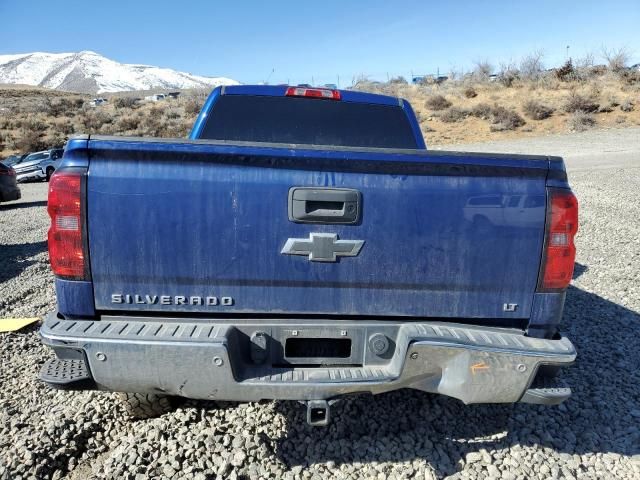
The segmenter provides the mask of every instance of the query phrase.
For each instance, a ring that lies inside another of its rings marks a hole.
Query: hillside
[[[468,78],[464,80],[426,85],[410,85],[400,81],[387,83],[361,82],[355,87],[361,90],[397,96],[408,99],[416,112],[427,144],[447,144],[542,136],[550,134],[585,130],[593,128],[623,128],[629,126],[640,125],[640,74],[625,71],[621,73],[605,72],[576,79],[560,80],[552,74],[533,80],[516,80],[508,85],[502,82]]]
[[[529,137],[599,128],[622,128],[640,125],[640,74],[605,72],[583,78],[562,81],[549,76],[535,80],[517,80],[509,84],[469,78],[461,81],[451,81],[438,85],[409,85],[398,80],[387,83],[361,82],[353,88],[403,97],[410,101],[420,120],[420,125],[428,145],[438,145]],[[34,87],[0,86],[0,158],[13,153],[32,151],[63,144],[69,136],[77,133],[169,137],[183,137],[187,135],[211,88],[184,91],[179,98],[157,102],[139,100],[145,95],[139,92],[106,95],[110,101],[99,107],[89,106],[90,95],[74,94]]]
[[[235,80],[223,77],[206,77],[148,65],[122,64],[90,51],[83,51],[76,53],[64,53],[56,54],[39,52],[15,55],[0,55],[0,84],[24,84],[72,92],[93,94],[97,93],[142,90],[159,88],[168,89],[208,88],[220,85],[238,84]]]

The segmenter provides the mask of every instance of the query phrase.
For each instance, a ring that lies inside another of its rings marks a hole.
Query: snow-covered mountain
[[[97,93],[138,90],[195,88],[237,84],[237,81],[223,77],[205,77],[154,66],[119,63],[91,51],[84,51],[76,53],[64,53],[56,54],[39,52],[14,55],[0,55],[0,84],[24,84],[68,91],[87,93]]]

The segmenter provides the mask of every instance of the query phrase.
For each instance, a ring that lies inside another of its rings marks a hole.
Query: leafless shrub
[[[159,118],[160,117],[165,113],[166,109],[164,106],[157,105],[153,105],[149,110],[149,115],[153,117]]]
[[[577,59],[575,63],[577,69],[590,69],[594,67],[595,63],[595,55],[591,52],[587,52],[584,56]]]
[[[166,126],[162,136],[166,137],[175,138],[186,137],[191,129],[191,122],[186,122],[173,122],[167,125]]]
[[[452,66],[448,74],[449,78],[451,81],[455,81],[463,79],[465,74],[463,70],[458,68],[454,66]]]
[[[127,115],[125,116],[121,116],[116,123],[115,127],[118,132],[124,132],[136,130],[139,126],[140,122],[140,117],[136,115]]]
[[[75,101],[68,98],[61,98],[56,100],[52,100],[46,97],[43,109],[45,113],[49,115],[54,117],[67,116],[69,117],[74,116],[77,111],[82,105],[81,103],[79,108]],[[82,99],[79,101],[83,102]]]
[[[430,97],[425,101],[425,107],[433,111],[444,110],[451,107],[452,103],[445,98],[444,96],[440,95],[434,95]]]
[[[607,73],[607,67],[604,65],[595,65],[591,70],[591,75],[594,76],[601,76]]]
[[[87,110],[79,119],[80,122],[85,131],[89,133],[94,132],[100,131],[101,127],[105,124],[112,123],[113,119],[112,116],[100,110]]]
[[[624,47],[613,49],[608,49],[603,46],[602,54],[607,63],[609,70],[615,73],[625,70],[628,63],[630,59],[630,53],[626,47]]]
[[[67,136],[62,133],[58,131],[55,131],[47,137],[46,141],[48,145],[48,147],[62,147],[67,140]]]
[[[132,109],[136,108],[138,105],[138,99],[134,97],[125,96],[123,97],[119,97],[114,99],[113,103],[116,108],[121,109],[127,108]]]
[[[608,100],[608,105],[613,108],[618,107],[620,104],[615,96],[610,96]]]
[[[615,107],[621,106],[616,97],[609,95],[605,100],[601,101],[598,109],[598,113],[608,113],[614,111]]]
[[[482,81],[488,79],[493,72],[494,68],[492,64],[488,60],[484,59],[485,60],[475,60],[474,65],[473,76],[477,79]]]
[[[470,87],[466,87],[463,91],[463,93],[466,98],[474,98],[477,96],[477,92],[474,88],[469,86]]]
[[[491,120],[492,124],[490,128],[493,131],[515,130],[517,128],[525,124],[525,120],[514,110],[511,110],[501,106],[495,105],[491,111]]]
[[[181,117],[180,113],[177,111],[173,109],[168,109],[165,111],[165,115],[167,119],[177,119]]]
[[[519,72],[521,78],[529,80],[535,80],[539,79],[544,70],[544,66],[542,62],[544,55],[540,49],[526,56],[521,60]]]
[[[422,121],[424,122],[420,122],[420,127],[423,133],[431,133],[437,131],[431,127],[426,121]]]
[[[48,146],[46,141],[44,141],[42,133],[40,131],[32,130],[27,130],[23,129],[15,142],[15,146],[17,150],[24,152],[31,152],[35,151],[44,150]]]
[[[595,117],[591,114],[583,111],[575,111],[567,120],[567,126],[570,131],[575,131],[577,132],[586,130],[596,125]]]
[[[390,79],[389,82],[391,84],[397,85],[399,84],[403,85],[407,85],[408,83],[406,79],[402,76],[398,76]]]
[[[21,125],[22,129],[39,133],[46,131],[48,127],[46,123],[39,119],[32,118],[21,121]]]
[[[550,117],[553,113],[554,109],[535,100],[528,100],[523,106],[523,110],[526,116],[534,120],[542,120]]]
[[[624,84],[629,85],[633,85],[640,84],[640,71],[623,70],[623,71],[618,72],[620,79]]]
[[[471,115],[481,119],[488,120],[491,116],[492,107],[486,103],[480,103],[473,106],[470,112]]]
[[[513,83],[519,78],[519,72],[517,67],[513,61],[500,63],[499,80],[504,86],[508,87],[512,87]]]
[[[592,113],[597,111],[599,107],[599,104],[589,97],[584,96],[572,91],[566,101],[563,108],[565,112],[570,113],[581,111],[580,112]]]
[[[622,124],[626,123],[626,117],[621,115],[618,115],[615,120],[617,124]]]
[[[197,115],[200,111],[202,107],[202,103],[198,101],[194,98],[189,98],[186,102],[184,106],[185,112],[188,115]]]
[[[556,78],[564,82],[571,81],[576,79],[576,71],[574,67],[571,59],[569,59],[564,65],[559,68],[555,70],[555,74]]]
[[[446,110],[439,116],[440,120],[446,123],[454,123],[462,120],[468,116],[470,112],[468,110],[455,107],[451,107]]]
[[[620,110],[621,110],[624,112],[630,112],[634,110],[634,104],[633,102],[629,100],[625,100],[620,106]]]
[[[51,129],[54,133],[59,133],[64,136],[69,135],[75,131],[74,127],[72,123],[68,120],[67,121],[52,124]]]
[[[116,126],[113,122],[109,123],[104,123],[100,128],[98,132],[102,135],[113,135],[118,133]]]
[[[167,125],[160,119],[162,119],[161,115],[150,113],[148,115],[144,116],[141,120],[138,128],[142,135],[145,136],[162,137],[165,129]]]
[[[5,148],[7,148],[14,151],[18,151],[17,140],[15,136],[10,132],[6,132],[5,135],[4,139],[5,143]]]

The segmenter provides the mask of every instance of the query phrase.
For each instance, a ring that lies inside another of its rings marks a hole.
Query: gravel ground
[[[578,362],[561,376],[575,391],[571,399],[559,407],[541,407],[523,404],[466,406],[455,400],[406,390],[373,397],[352,397],[336,405],[333,422],[327,429],[306,426],[303,408],[295,402],[270,402],[235,405],[191,402],[157,420],[130,422],[111,393],[69,393],[50,390],[35,380],[36,372],[49,354],[39,343],[35,329],[0,336],[0,479],[37,478],[190,478],[203,479],[306,478],[501,478],[505,479],[558,478],[640,478],[640,279],[640,154],[635,161],[611,162],[602,167],[570,169],[570,179],[581,205],[576,277],[567,297],[563,328],[579,349]],[[0,206],[0,317],[41,315],[55,306],[52,278],[48,269],[45,239],[48,225],[45,207],[46,184],[23,185],[23,201]],[[578,165],[578,156],[569,159],[569,166]],[[635,136],[635,149],[640,153],[640,140]]]

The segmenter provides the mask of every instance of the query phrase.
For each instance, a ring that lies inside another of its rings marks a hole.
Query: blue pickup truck
[[[577,354],[571,342],[559,333],[565,295],[574,268],[577,202],[569,187],[563,161],[559,157],[427,151],[413,111],[407,100],[353,91],[287,86],[227,86],[213,90],[187,139],[170,139],[82,136],[69,141],[61,165],[51,179],[48,202],[51,219],[48,242],[51,265],[56,277],[57,309],[44,320],[40,337],[57,354],[43,365],[40,377],[55,388],[96,389],[120,392],[133,415],[144,416],[165,412],[180,397],[215,400],[257,401],[263,399],[297,400],[307,405],[307,420],[314,426],[328,423],[331,405],[345,395],[411,388],[455,397],[465,403],[516,402],[558,404],[570,396],[570,389],[556,384],[555,372],[573,362]]]

